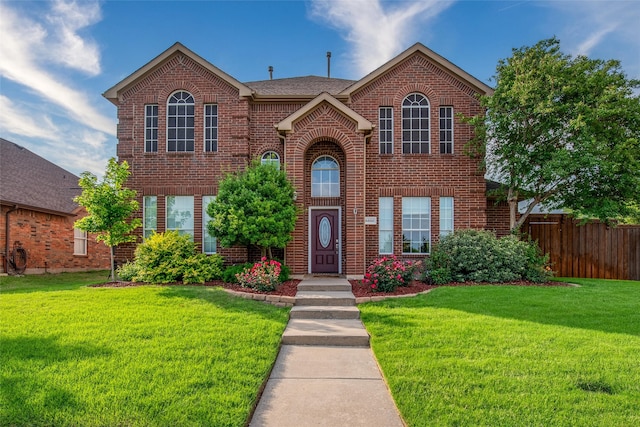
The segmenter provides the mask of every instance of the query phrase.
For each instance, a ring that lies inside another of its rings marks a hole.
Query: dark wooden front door
[[[339,273],[340,246],[339,219],[339,213],[338,209],[312,209],[311,214],[311,273]]]

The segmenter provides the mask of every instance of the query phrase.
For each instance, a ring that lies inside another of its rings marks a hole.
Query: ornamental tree
[[[518,230],[536,205],[543,203],[550,208],[565,207],[578,216],[594,217],[606,222],[637,214],[640,198],[640,98],[637,91],[640,81],[626,78],[619,61],[590,59],[584,56],[571,57],[560,52],[560,42],[553,38],[539,42],[534,46],[514,49],[512,57],[498,61],[496,72],[496,88],[494,94],[479,98],[487,114],[464,119],[475,126],[476,137],[468,146],[470,154],[484,157],[488,175],[503,184],[501,194],[510,206],[510,226],[513,231]],[[518,200],[529,199],[524,214],[517,220]]]
[[[207,211],[212,219],[207,226],[209,234],[216,237],[222,246],[229,247],[236,245],[255,245],[261,249],[261,256],[272,258],[271,248],[284,248],[291,239],[291,234],[294,228],[298,212],[294,202],[294,189],[285,172],[272,164],[262,164],[255,160],[248,168],[235,174],[229,174],[220,182],[217,196],[208,206]]]
[[[80,196],[75,197],[74,201],[85,208],[88,215],[76,221],[74,226],[80,230],[97,234],[96,241],[101,241],[110,248],[111,273],[109,278],[115,281],[114,254],[114,247],[122,243],[136,241],[136,236],[129,234],[141,225],[141,220],[137,218],[129,220],[132,214],[139,209],[136,199],[136,191],[123,187],[130,173],[126,160],[119,164],[115,158],[111,158],[108,163],[103,180],[99,182],[97,177],[91,173],[86,171],[81,174],[79,185],[83,190]]]

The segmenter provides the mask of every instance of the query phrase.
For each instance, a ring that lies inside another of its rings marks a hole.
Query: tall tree
[[[262,255],[272,257],[271,248],[284,248],[291,239],[291,234],[294,228],[298,212],[294,202],[294,189],[285,172],[272,164],[262,164],[255,160],[246,170],[228,175],[220,182],[217,197],[208,205],[208,213],[212,219],[208,225],[209,234],[218,238],[222,246],[229,247],[236,245],[255,245],[261,248]]]
[[[636,214],[640,196],[640,98],[635,90],[640,87],[640,81],[626,78],[618,61],[590,59],[584,56],[571,57],[562,53],[557,38],[539,41],[535,46],[514,49],[512,57],[498,61],[496,73],[496,88],[494,94],[480,97],[487,114],[465,119],[476,128],[476,138],[468,145],[472,154],[484,156],[487,173],[503,184],[503,194],[510,207],[510,227],[514,231],[519,229],[536,205],[543,204],[548,208],[565,207],[578,216],[593,217],[606,221]],[[524,214],[517,219],[518,200],[529,200]]]
[[[97,234],[96,241],[102,241],[110,248],[111,268],[111,280],[115,280],[114,255],[114,247],[122,243],[136,241],[136,236],[129,234],[141,225],[141,220],[137,218],[128,220],[134,212],[138,210],[139,205],[136,199],[136,191],[124,187],[130,173],[127,161],[118,164],[115,158],[111,158],[108,163],[103,180],[99,182],[97,177],[89,172],[82,172],[79,184],[84,191],[73,200],[86,209],[88,215],[76,221],[74,226],[81,230]]]

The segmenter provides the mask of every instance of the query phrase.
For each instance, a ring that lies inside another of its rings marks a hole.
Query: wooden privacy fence
[[[553,269],[557,276],[633,280],[640,280],[640,225],[609,227],[599,222],[592,222],[582,225],[565,215],[531,215],[521,230],[528,232],[533,240],[537,240],[540,247],[545,253],[549,254]]]

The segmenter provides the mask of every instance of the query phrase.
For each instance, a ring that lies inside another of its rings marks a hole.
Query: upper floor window
[[[167,151],[174,152],[181,152],[194,151],[194,112],[195,104],[193,96],[189,93],[185,91],[178,91],[170,96],[167,105]]]
[[[452,154],[453,150],[453,107],[449,106],[445,107],[439,107],[439,127],[440,153],[443,154]]]
[[[330,156],[321,156],[313,162],[311,173],[311,197],[340,197],[340,192],[339,184],[340,182],[340,174],[338,162]]]
[[[205,110],[204,118],[205,122],[204,123],[205,145],[204,150],[207,152],[214,152],[218,151],[218,108],[217,104],[208,104],[204,106]]]
[[[393,107],[379,107],[379,138],[380,154],[393,154]]]
[[[430,151],[429,140],[430,142],[430,112],[429,101],[424,95],[417,93],[412,93],[403,100],[402,107],[402,145],[404,154],[428,154]]]
[[[261,163],[264,164],[270,164],[276,166],[279,170],[280,166],[280,159],[279,154],[273,151],[268,151],[263,154],[261,159]]]
[[[158,152],[158,105],[145,105],[145,145],[144,152]]]

